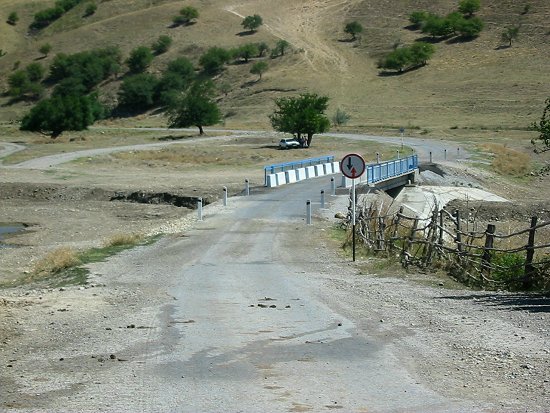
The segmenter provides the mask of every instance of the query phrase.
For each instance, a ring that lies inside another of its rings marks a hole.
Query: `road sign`
[[[359,178],[363,174],[365,170],[365,161],[360,155],[356,154],[348,154],[342,159],[340,167],[342,174],[347,177],[353,179]]]

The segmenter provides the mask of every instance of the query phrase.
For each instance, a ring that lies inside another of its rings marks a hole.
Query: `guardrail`
[[[301,168],[309,166],[317,165],[321,164],[330,163],[334,161],[334,155],[328,155],[323,157],[311,158],[297,161],[275,164],[269,165],[264,167],[264,185],[267,185],[267,174],[274,174],[278,172],[283,172],[289,170]]]
[[[366,170],[364,175],[367,183],[374,183],[411,172],[418,168],[418,155],[412,155],[405,158],[397,159],[389,161],[385,161],[380,163],[370,164],[366,165]],[[365,180],[361,181],[365,183]]]

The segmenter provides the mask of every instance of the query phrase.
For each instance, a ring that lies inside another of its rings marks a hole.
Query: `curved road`
[[[276,133],[268,131],[254,131],[232,130],[213,129],[212,132],[231,133],[223,136],[192,138],[181,141],[164,142],[91,149],[51,155],[33,159],[16,164],[1,167],[27,169],[47,169],[54,166],[73,161],[80,158],[96,156],[119,152],[143,150],[158,149],[181,143],[185,143],[195,140],[220,140],[244,136]],[[329,136],[353,140],[365,140],[396,145],[403,144],[413,149],[419,156],[420,161],[428,161],[432,151],[434,160],[442,161],[444,157],[444,151],[447,150],[447,160],[468,157],[467,152],[461,148],[458,152],[456,143],[442,140],[414,138],[410,137],[392,137],[347,133],[326,133],[318,136]],[[24,150],[25,146],[9,143],[0,143],[5,148],[0,150],[0,166],[1,159],[18,151]],[[138,130],[153,130],[190,131],[187,129],[144,128]],[[107,131],[107,128],[100,128]]]

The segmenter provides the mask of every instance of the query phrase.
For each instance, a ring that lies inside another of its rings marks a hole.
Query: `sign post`
[[[356,256],[355,252],[356,248],[356,206],[355,183],[356,179],[361,177],[365,170],[365,161],[359,154],[347,154],[341,161],[340,169],[343,175],[351,179],[352,179],[352,254],[353,260],[355,263]]]

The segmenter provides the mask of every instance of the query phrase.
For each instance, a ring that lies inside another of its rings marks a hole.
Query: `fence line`
[[[356,231],[365,248],[375,253],[398,253],[403,267],[413,266],[428,268],[436,264],[442,265],[456,278],[485,286],[497,287],[503,285],[526,289],[545,283],[550,287],[550,245],[545,238],[543,243],[536,243],[536,236],[538,231],[550,226],[550,222],[538,223],[538,217],[532,217],[529,227],[506,235],[498,234],[496,225],[489,223],[484,232],[464,231],[464,222],[458,210],[451,212],[435,205],[430,218],[421,220],[417,217],[410,217],[403,213],[403,206],[397,213],[389,214],[385,209],[383,203],[372,202],[357,206],[357,222]],[[502,244],[508,241],[508,246]]]

